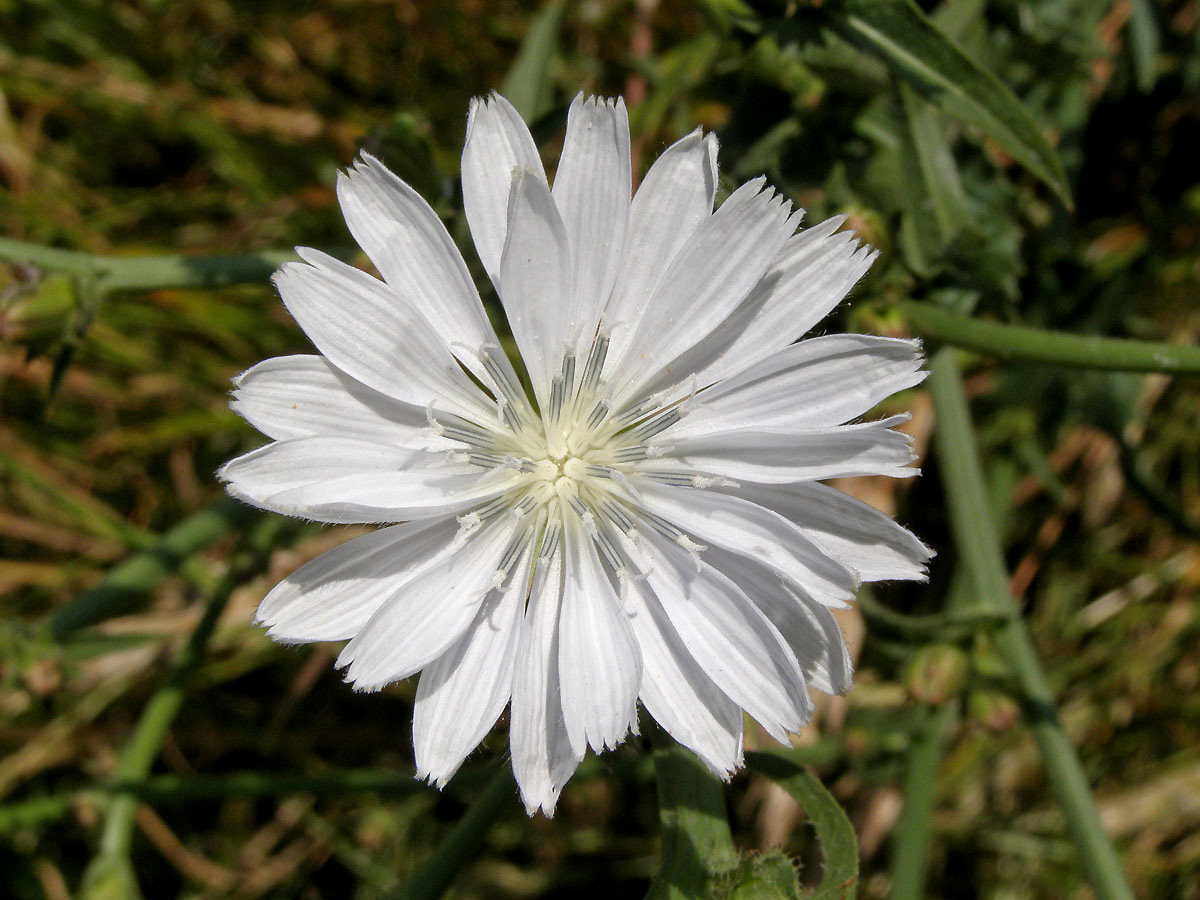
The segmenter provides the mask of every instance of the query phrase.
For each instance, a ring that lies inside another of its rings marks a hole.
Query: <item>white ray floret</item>
[[[261,603],[257,619],[281,642],[347,640],[337,663],[357,690],[375,690],[420,672],[412,733],[418,774],[441,786],[508,708],[512,766],[528,811],[550,812],[585,752],[613,748],[637,730],[638,704],[723,778],[741,765],[744,713],[782,742],[811,716],[810,688],[842,692],[851,684],[850,657],[830,609],[849,606],[860,580],[921,579],[931,552],[899,524],[821,481],[837,477],[916,474],[904,416],[862,421],[880,401],[923,380],[919,345],[857,334],[797,340],[840,301],[874,258],[833,220],[797,232],[801,214],[758,179],[736,190],[715,210],[717,141],[697,130],[665,150],[632,196],[628,120],[623,101],[576,98],[570,110],[563,153],[551,186],[527,127],[504,97],[472,102],[463,161],[464,207],[477,252],[503,306],[521,360],[507,359],[461,256],[428,203],[369,155],[338,179],[338,197],[351,231],[382,279],[309,249],[274,278],[280,295],[320,354],[266,360],[236,379],[232,406],[274,442],[229,462],[219,473],[231,494],[261,508],[324,522],[387,525],[318,557],[283,580]]]

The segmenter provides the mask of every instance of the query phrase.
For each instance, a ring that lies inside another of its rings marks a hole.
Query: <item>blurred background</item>
[[[7,240],[113,256],[245,254],[241,278],[212,277],[200,265],[121,279],[76,256],[0,264],[0,893],[12,899],[123,896],[170,898],[375,898],[417,868],[449,831],[507,753],[504,721],[442,794],[412,780],[411,721],[415,680],[367,697],[351,693],[331,666],[337,646],[276,647],[251,622],[256,602],[284,573],[360,531],[273,521],[220,499],[215,467],[263,440],[226,408],[229,379],[262,358],[309,349],[266,280],[275,260],[296,243],[354,254],[332,191],[336,172],[366,147],[411,183],[443,214],[482,285],[461,212],[457,173],[469,98],[501,87],[532,123],[550,165],[557,156],[567,103],[579,89],[627,98],[637,174],[669,143],[699,125],[720,135],[724,191],[762,173],[816,221],[837,213],[883,254],[851,299],[817,329],[919,335],[896,301],[1042,328],[1194,344],[1200,331],[1200,9],[1196,0],[955,0],[920,4],[948,37],[1014,91],[1060,159],[1074,206],[982,130],[918,99],[890,68],[823,21],[819,7],[668,0],[557,2],[330,0],[319,3],[0,0],[0,225]],[[1200,393],[1196,380],[1003,362],[963,353],[960,360],[1015,595],[1108,830],[1139,898],[1200,898]],[[895,515],[938,551],[928,585],[877,585],[842,623],[859,659],[854,692],[824,702],[793,756],[813,766],[849,814],[861,843],[861,897],[1087,898],[1092,896],[1012,691],[1011,672],[984,624],[953,614],[972,602],[951,535],[928,394],[916,389],[891,401],[889,410],[910,409],[923,478],[839,485]],[[658,863],[657,803],[647,741],[638,738],[580,768],[551,822],[509,803],[449,897],[641,897]],[[800,809],[771,783],[740,775],[727,791],[734,834],[743,850],[784,846],[813,884],[821,859]],[[141,784],[119,804],[99,785],[123,775]],[[926,883],[903,854],[928,845]],[[935,160],[935,198],[914,187]],[[748,747],[771,743],[751,726]]]

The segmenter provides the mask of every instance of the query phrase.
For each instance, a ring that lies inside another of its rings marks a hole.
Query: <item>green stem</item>
[[[0,237],[0,260],[31,265],[41,269],[95,278],[99,293],[128,290],[149,290],[171,288],[208,288],[243,283],[265,282],[282,263],[297,258],[293,250],[270,250],[226,256],[197,256],[175,255],[119,257],[97,255],[48,247]]]
[[[431,790],[425,783],[414,779],[410,773],[369,770],[350,770],[314,775],[296,775],[272,772],[243,772],[220,775],[158,775],[141,779],[105,781],[78,791],[44,796],[0,806],[0,835],[58,819],[68,814],[80,800],[101,798],[110,794],[125,794],[155,805],[182,804],[197,800],[207,801],[225,797],[273,797],[291,794],[338,795],[353,793],[371,793],[402,796]]]
[[[918,636],[931,636],[948,639],[963,632],[974,632],[993,628],[1003,623],[1006,618],[993,612],[968,609],[949,610],[945,612],[922,615],[912,615],[895,612],[877,601],[867,589],[858,594],[857,604],[864,617],[870,622],[903,634]]]
[[[664,738],[662,744],[654,753],[659,799],[662,846],[661,868],[647,895],[647,900],[683,900],[707,895],[712,876],[736,867],[737,857],[727,819],[723,786],[695,756],[669,738]]]
[[[166,533],[156,545],[131,557],[111,570],[98,584],[80,594],[50,617],[49,625],[52,636],[58,640],[76,630],[104,620],[127,610],[156,587],[164,575],[174,570],[187,558],[215,541],[255,520],[259,515],[257,510],[231,498],[222,498],[209,507],[192,515]]]
[[[505,807],[511,804],[514,795],[512,773],[508,766],[501,766],[481,794],[455,826],[449,835],[416,874],[387,896],[392,900],[433,900],[441,896],[462,868],[475,859],[492,824]]]
[[[1007,622],[992,635],[995,644],[1012,669],[1023,693],[1021,698],[1044,763],[1049,784],[1064,813],[1086,875],[1099,900],[1132,900],[1133,896],[1120,865],[1116,850],[1102,827],[1083,768],[1074,749],[1056,717],[1055,700],[1016,605],[1008,589],[1008,577],[992,517],[962,381],[952,351],[944,348],[932,358],[929,385],[933,396],[940,470],[944,481],[955,544],[984,607],[1007,614]]]
[[[904,792],[904,804],[894,832],[891,865],[892,889],[888,900],[920,900],[924,897],[932,833],[932,816],[936,797],[937,771],[942,758],[946,733],[953,716],[953,706],[945,703],[932,714],[909,753]]]
[[[1200,375],[1200,347],[1130,339],[1088,336],[985,321],[951,312],[926,303],[902,301],[894,305],[918,335],[1003,360],[1122,371],[1155,372],[1180,375]]]
[[[155,693],[145,708],[132,735],[123,750],[116,772],[116,781],[140,780],[145,778],[158,755],[163,742],[182,705],[189,676],[202,658],[220,616],[232,592],[253,572],[262,566],[281,527],[280,520],[268,519],[249,536],[245,553],[239,553],[230,569],[210,598],[202,616],[184,648],[172,663],[165,682]],[[136,891],[136,883],[129,860],[138,800],[133,794],[113,797],[106,808],[98,851],[85,874],[82,896],[105,896],[118,878],[123,890]]]
[[[292,250],[275,250],[227,256],[195,256],[173,255],[138,257],[114,257],[106,260],[106,270],[99,283],[100,290],[109,292],[165,289],[170,288],[209,288],[248,283],[265,283],[282,263],[298,258]]]
[[[98,275],[104,271],[105,258],[90,254],[48,247],[7,238],[0,237],[0,259],[12,263],[23,263],[42,269],[78,275]]]

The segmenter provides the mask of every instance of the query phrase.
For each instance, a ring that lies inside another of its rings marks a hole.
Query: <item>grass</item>
[[[99,5],[8,3],[0,48],[0,494],[0,893],[22,900],[141,890],[145,897],[377,897],[416,876],[455,829],[470,826],[477,850],[449,890],[456,897],[638,897],[649,888],[660,850],[652,748],[641,738],[580,768],[552,822],[496,802],[506,743],[504,722],[442,794],[410,781],[412,681],[368,697],[349,692],[332,669],[335,646],[275,647],[251,622],[256,601],[286,572],[351,535],[352,529],[281,526],[222,499],[212,473],[221,462],[261,440],[225,406],[229,379],[261,358],[308,349],[264,278],[290,246],[349,247],[332,190],[336,170],[367,146],[424,193],[468,247],[455,180],[468,99],[506,81],[528,33],[540,42],[519,57],[539,89],[517,83],[552,161],[564,103],[580,87],[628,96],[640,165],[697,123],[719,131],[724,171],[767,176],[818,219],[838,212],[884,253],[849,305],[820,327],[924,335],[931,348],[954,342],[970,419],[960,420],[983,463],[966,526],[951,522],[964,466],[946,446],[944,402],[920,389],[902,397],[926,474],[914,484],[845,485],[900,518],[938,550],[928,585],[880,586],[843,623],[859,651],[855,691],[825,702],[798,750],[846,809],[861,845],[859,896],[1090,897],[1077,843],[1079,802],[1096,808],[1090,840],[1111,839],[1136,897],[1200,898],[1200,608],[1200,441],[1197,382],[1154,360],[1164,344],[1186,366],[1200,335],[1200,179],[1187,149],[1200,123],[1196,4],[1079,2],[926,4],[938,25],[1014,91],[1060,156],[1076,203],[1072,212],[981,133],[892,83],[889,71],[805,18],[780,20],[766,3],[756,32],[721,4],[567,5],[555,33],[534,3],[256,5],[118,2]],[[759,776],[739,775],[726,793],[736,847],[762,850],[779,837],[815,887],[820,859],[794,805]],[[1073,767],[1074,802],[1059,803],[1044,727],[1021,716],[1031,657],[1058,712],[1052,750]],[[916,660],[928,644],[951,645],[966,663],[947,685]],[[912,190],[932,158],[954,168],[960,192]],[[243,256],[236,278],[195,260]],[[1054,333],[1071,335],[1072,359],[1055,356]],[[964,533],[988,515],[995,541]],[[985,591],[1012,603],[980,609]],[[44,249],[22,258],[14,241]]]

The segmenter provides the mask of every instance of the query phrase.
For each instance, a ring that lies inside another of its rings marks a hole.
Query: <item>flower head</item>
[[[820,481],[836,477],[914,474],[909,438],[891,428],[904,418],[858,421],[881,400],[922,380],[920,347],[911,342],[854,334],[798,340],[842,299],[875,257],[831,220],[798,232],[801,215],[757,178],[737,189],[714,211],[718,143],[698,130],[666,149],[632,197],[628,123],[623,102],[576,98],[552,188],[529,131],[509,102],[496,94],[471,105],[462,171],[464,206],[478,255],[499,296],[533,397],[529,397],[490,323],[464,261],[436,215],[415,191],[368,155],[338,179],[338,197],[350,229],[382,279],[310,249],[274,277],[283,301],[320,353],[266,360],[237,379],[232,406],[274,442],[228,463],[220,472],[231,494],[264,509],[324,522],[388,524],[320,556],[285,579],[262,601],[257,618],[279,642],[350,640],[336,662],[356,688],[370,691],[420,672],[412,731],[419,774],[444,785],[509,704],[512,764],[527,809],[549,811],[586,750],[614,747],[636,728],[637,703],[719,775],[741,765],[744,711],[782,742],[811,716],[810,687],[837,693],[849,688],[852,664],[831,609],[849,605],[860,580],[922,577],[930,550],[888,517]]]

